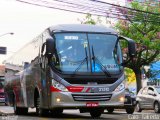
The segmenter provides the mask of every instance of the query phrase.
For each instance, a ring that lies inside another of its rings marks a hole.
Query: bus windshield
[[[56,46],[55,59],[53,59],[55,64],[55,67],[59,70],[63,72],[73,72],[77,71],[77,73],[90,72],[102,73],[104,70],[112,74],[119,72],[121,68],[119,65],[122,61],[122,57],[121,50],[119,44],[118,42],[117,44],[117,36],[112,34],[86,33],[55,33],[54,35]],[[97,59],[93,59],[94,56]]]

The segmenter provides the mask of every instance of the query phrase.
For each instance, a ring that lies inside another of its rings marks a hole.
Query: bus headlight
[[[125,89],[125,86],[123,82],[113,91],[118,92],[119,92]]]
[[[68,90],[65,86],[53,79],[52,80],[52,86],[57,89],[64,92],[67,92]]]

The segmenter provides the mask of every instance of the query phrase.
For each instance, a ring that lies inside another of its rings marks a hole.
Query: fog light
[[[125,98],[123,97],[121,97],[119,98],[120,102],[124,102],[125,100]]]
[[[59,98],[57,98],[56,101],[59,102],[62,100]]]

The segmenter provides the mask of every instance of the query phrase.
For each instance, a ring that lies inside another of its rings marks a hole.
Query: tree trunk
[[[134,69],[134,71],[136,76],[137,90],[137,94],[139,91],[142,87],[142,81],[141,77],[142,73],[141,75],[141,69],[137,67],[138,68]]]

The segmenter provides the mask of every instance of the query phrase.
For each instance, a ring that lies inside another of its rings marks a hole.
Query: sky
[[[7,47],[7,54],[5,55],[0,55],[0,64],[2,64],[4,60],[5,60],[11,56],[18,50],[24,46],[24,45],[32,40],[41,33],[48,27],[53,25],[62,24],[78,24],[81,22],[77,20],[81,18],[81,20],[85,18],[85,15],[76,13],[63,11],[52,9],[41,7],[26,4],[18,2],[14,0],[0,0],[0,46]],[[2,34],[9,33],[11,32],[15,33],[12,35],[8,34],[4,35]],[[102,0],[107,2],[110,0]],[[116,0],[119,1],[123,1],[121,0]]]

